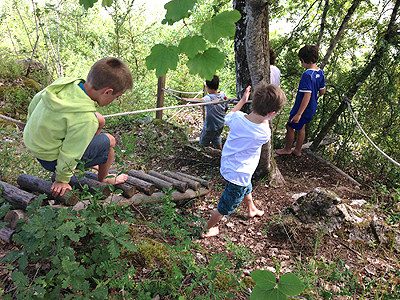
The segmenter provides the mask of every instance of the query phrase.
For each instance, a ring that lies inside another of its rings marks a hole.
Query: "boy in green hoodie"
[[[96,112],[96,102],[101,107],[109,104],[133,86],[131,73],[126,64],[117,58],[107,57],[96,62],[89,71],[86,82],[83,78],[60,78],[33,97],[28,109],[28,120],[24,130],[24,143],[45,169],[55,172],[56,177],[51,189],[53,196],[63,195],[66,191],[71,189],[69,182],[71,178],[79,160],[85,162],[85,168],[98,166],[98,180],[110,184],[119,184],[125,182],[127,178],[126,174],[118,175],[109,175],[109,170],[114,159],[115,138],[111,135],[106,133],[97,133],[98,129],[103,125],[104,118]]]

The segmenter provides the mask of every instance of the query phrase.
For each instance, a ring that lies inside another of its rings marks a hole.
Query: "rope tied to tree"
[[[347,96],[344,96],[343,100],[346,105],[347,103],[347,106],[352,116],[358,127],[365,137],[372,145],[375,149],[379,152],[391,162],[397,166],[400,167],[400,163],[399,163],[393,159],[389,156],[374,143],[365,132],[359,123],[351,107],[351,103]]]

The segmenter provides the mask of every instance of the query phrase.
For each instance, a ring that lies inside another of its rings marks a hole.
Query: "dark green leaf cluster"
[[[241,17],[240,13],[236,10],[224,11],[213,17],[202,25],[201,30],[201,35],[194,35],[192,34],[181,39],[178,47],[171,45],[157,44],[151,49],[151,53],[146,59],[146,64],[149,70],[155,69],[157,77],[167,73],[168,70],[175,70],[179,59],[179,54],[185,54],[189,58],[187,65],[191,74],[199,74],[202,78],[209,79],[215,74],[216,70],[224,66],[225,55],[218,49],[214,47],[208,47],[206,41],[212,44],[217,43],[222,37],[233,37],[235,33],[235,24]],[[195,0],[174,0],[169,2],[165,6],[167,12],[163,23],[172,24],[185,18],[190,15],[189,11],[193,8],[197,1]]]

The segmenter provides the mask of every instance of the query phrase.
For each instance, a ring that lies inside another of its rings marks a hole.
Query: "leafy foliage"
[[[198,54],[188,61],[187,65],[188,65],[190,73],[194,74],[198,73],[202,78],[211,79],[215,73],[217,69],[221,68],[224,64],[225,55],[215,48],[210,48],[200,54]]]
[[[235,24],[241,17],[240,13],[236,10],[231,11],[226,11],[219,14],[203,25],[202,30],[204,37],[212,43],[216,43],[221,37],[233,37],[235,33]]]
[[[159,77],[166,73],[170,68],[171,70],[175,69],[179,58],[178,55],[179,51],[178,47],[174,46],[166,46],[162,44],[158,44],[153,46],[151,50],[151,54],[146,58],[146,64],[149,69],[156,69],[156,73],[157,77]]]
[[[167,3],[164,6],[167,11],[165,17],[165,19],[161,22],[164,24],[169,23],[167,24],[171,25],[176,22],[181,20],[184,18],[189,16],[189,12],[197,2],[197,0],[173,0]]]
[[[277,299],[281,300],[287,299],[286,295],[289,296],[294,296],[300,294],[304,289],[304,285],[297,276],[291,273],[283,274],[279,279],[277,284],[275,276],[273,273],[266,270],[256,270],[250,273],[252,278],[256,283],[256,285],[253,289],[250,299]]]

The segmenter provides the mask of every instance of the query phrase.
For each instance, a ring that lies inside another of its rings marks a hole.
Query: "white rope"
[[[0,119],[2,119],[16,124],[21,126],[25,126],[27,124],[21,121],[17,120],[14,119],[0,114]]]
[[[168,107],[164,107],[149,109],[135,111],[119,113],[102,116],[105,118],[114,117],[120,116],[137,114],[149,112],[158,111],[164,110],[173,109],[184,107],[191,107],[200,106],[213,105],[227,102],[230,100],[222,100],[224,101],[214,102],[206,102],[190,104],[173,106]]]
[[[187,92],[175,90],[169,88],[167,88],[163,90],[166,90],[177,93],[186,94],[195,94],[200,95],[198,94],[203,93],[203,91],[197,92]]]
[[[390,157],[384,152],[370,139],[361,126],[358,121],[351,108],[349,101],[345,101],[349,109],[349,110],[357,125],[360,130],[371,144],[384,156],[390,161],[394,164],[400,167],[400,164],[396,161]]]

